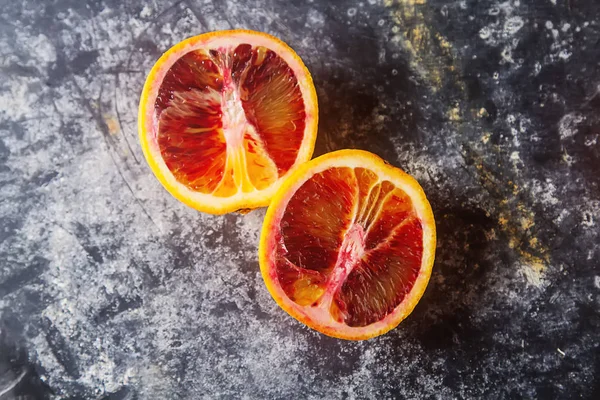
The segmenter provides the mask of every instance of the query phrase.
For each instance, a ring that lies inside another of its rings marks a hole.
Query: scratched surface
[[[322,1],[97,1],[51,0],[43,2],[1,0],[0,13],[0,399],[110,399],[289,398],[292,392],[307,398],[597,398],[600,393],[600,187],[600,4],[595,0],[478,1],[402,0]],[[313,74],[321,107],[317,154],[346,147],[368,149],[416,176],[430,198],[437,221],[439,241],[436,262],[429,287],[413,314],[391,333],[369,341],[354,343],[331,339],[307,329],[279,309],[267,293],[257,268],[257,241],[264,211],[218,217],[201,214],[175,201],[153,177],[142,156],[136,137],[136,106],[146,74],[163,51],[184,38],[210,30],[234,27],[261,30],[278,36],[295,48]]]

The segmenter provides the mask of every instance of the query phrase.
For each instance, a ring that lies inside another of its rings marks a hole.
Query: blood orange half
[[[139,136],[144,154],[154,174],[172,195],[192,207],[205,212],[221,214],[237,210],[266,206],[282,181],[300,164],[311,158],[316,137],[318,114],[317,98],[310,74],[296,53],[282,41],[265,33],[243,30],[233,30],[208,33],[185,40],[168,50],[155,64],[148,76],[141,97],[139,111]]]
[[[389,331],[409,315],[421,297],[429,280],[434,259],[436,236],[434,217],[429,203],[421,187],[413,178],[369,152],[357,150],[343,150],[324,155],[304,164],[285,181],[274,197],[265,217],[259,248],[260,267],[266,286],[277,303],[292,316],[310,327],[330,336],[353,340],[367,339]]]

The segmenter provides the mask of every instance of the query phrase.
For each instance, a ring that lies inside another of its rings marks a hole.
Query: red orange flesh
[[[266,216],[259,249],[261,270],[268,288],[279,305],[300,321],[317,330],[332,336],[348,339],[366,339],[380,334],[394,327],[412,311],[426,287],[431,271],[435,249],[435,225],[431,208],[421,188],[415,180],[397,168],[388,165],[370,153],[354,149],[327,154],[304,165],[287,180],[275,196]]]
[[[295,167],[310,158],[314,146],[318,114],[316,96],[310,75],[300,59],[287,45],[272,36],[252,31],[236,30],[210,33],[191,38],[173,47],[157,62],[147,79],[140,103],[139,132],[144,153],[155,175],[174,196],[199,210],[214,213],[224,213],[243,208],[252,208],[266,205],[284,177]]]

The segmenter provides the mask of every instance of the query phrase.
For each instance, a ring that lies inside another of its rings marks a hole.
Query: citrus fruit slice
[[[264,33],[245,30],[232,30],[207,33],[184,40],[167,51],[155,64],[148,76],[141,96],[138,121],[140,142],[145,156],[156,177],[173,196],[190,206],[204,212],[221,214],[241,209],[250,209],[267,205],[281,182],[300,164],[311,158],[316,137],[318,114],[317,98],[310,74],[300,58],[291,48],[277,38]]]
[[[423,293],[429,280],[434,259],[436,236],[434,217],[429,203],[421,187],[413,178],[369,152],[357,150],[342,150],[324,155],[304,164],[285,181],[275,195],[267,211],[261,235],[259,257],[262,275],[269,291],[278,304],[291,315],[308,326],[330,336],[356,340],[367,339],[384,333],[395,327],[413,310]]]

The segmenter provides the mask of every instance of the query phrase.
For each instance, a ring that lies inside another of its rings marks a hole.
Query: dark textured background
[[[0,398],[122,399],[275,398],[600,398],[600,223],[600,3],[595,0],[450,1],[432,0],[293,1],[191,0],[172,2],[54,0],[42,2],[1,0],[0,9]],[[207,31],[234,27],[261,30],[278,36],[295,48],[313,74],[322,110],[316,154],[347,147],[371,150],[417,177],[430,198],[438,225],[439,244],[432,279],[422,301],[407,320],[387,335],[365,342],[346,342],[325,337],[302,326],[278,308],[264,287],[257,263],[257,241],[264,211],[218,217],[201,214],[175,201],[152,176],[137,142],[136,109],[145,75],[162,52],[184,38]]]

